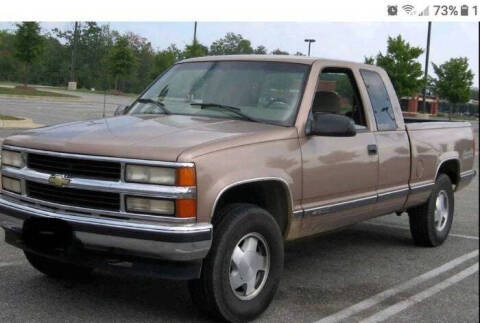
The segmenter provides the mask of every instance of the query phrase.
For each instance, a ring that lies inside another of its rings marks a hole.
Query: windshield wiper
[[[165,104],[162,102],[151,99],[145,98],[141,98],[137,100],[137,102],[144,103],[152,103],[156,105],[158,107],[166,114],[171,114],[171,113],[166,107],[165,109]]]
[[[240,108],[232,106],[222,104],[206,102],[207,103],[196,102],[192,102],[191,105],[196,106],[200,106],[201,109],[212,108],[220,108],[221,111],[223,109],[236,114],[246,120],[254,122],[259,122],[263,123],[264,121],[254,118],[242,112]]]

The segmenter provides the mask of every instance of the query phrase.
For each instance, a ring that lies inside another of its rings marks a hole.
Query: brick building
[[[438,112],[439,104],[439,100],[438,96],[434,96],[426,95],[426,111],[422,111],[423,107],[423,98],[422,94],[415,93],[412,97],[402,97],[400,100],[401,109],[406,113],[412,114],[421,113],[436,115]]]

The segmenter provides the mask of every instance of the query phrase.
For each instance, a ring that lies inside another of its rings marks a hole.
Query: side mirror
[[[118,105],[114,112],[114,116],[118,116],[123,115],[127,112],[127,108],[130,106],[127,105]]]
[[[326,113],[317,112],[313,114],[313,119],[310,120],[306,131],[307,135],[325,136],[340,137],[351,137],[356,135],[356,129],[353,120],[348,117],[341,115]]]

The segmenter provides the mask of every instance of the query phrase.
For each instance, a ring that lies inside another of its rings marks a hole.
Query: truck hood
[[[298,135],[295,127],[285,127],[238,120],[179,115],[145,115],[143,116],[124,116],[95,120],[74,122],[33,129],[7,138],[3,144],[8,145],[52,151],[83,154],[168,161],[182,160],[181,155],[188,159],[214,151],[253,143],[293,138]]]

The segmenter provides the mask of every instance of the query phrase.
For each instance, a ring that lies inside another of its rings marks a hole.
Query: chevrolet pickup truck
[[[475,175],[473,168],[475,150],[472,126],[464,122],[439,122],[404,119],[395,91],[385,71],[378,67],[348,62],[303,57],[246,55],[196,58],[179,62],[155,80],[130,106],[118,108],[113,117],[43,127],[5,138],[2,149],[2,189],[0,197],[0,219],[7,243],[22,249],[32,266],[51,277],[75,277],[88,274],[95,268],[104,267],[151,272],[165,278],[188,280],[193,302],[208,313],[229,321],[246,321],[261,315],[273,298],[281,277],[284,259],[284,242],[324,232],[390,213],[408,213],[413,241],[420,246],[438,246],[447,238],[454,216],[454,193],[469,183]]]

